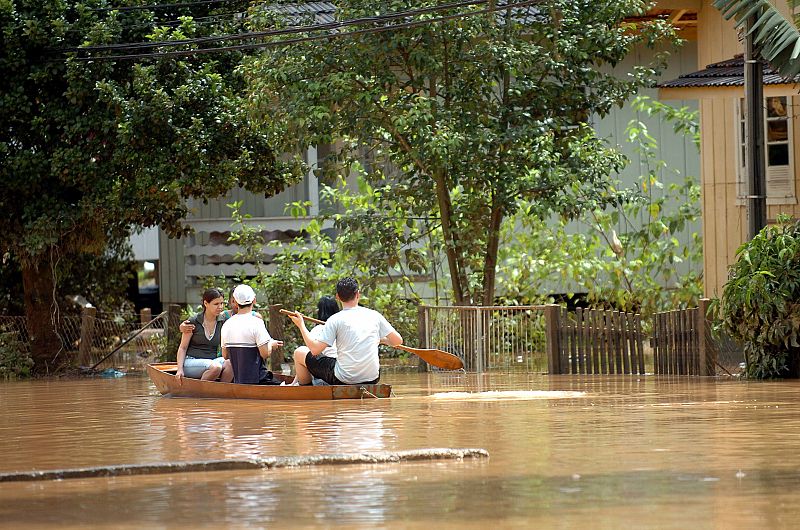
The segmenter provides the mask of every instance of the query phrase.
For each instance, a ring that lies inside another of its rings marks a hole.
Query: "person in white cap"
[[[235,383],[252,384],[268,384],[272,379],[271,374],[266,367],[265,360],[269,358],[274,349],[283,346],[283,342],[272,339],[267,330],[264,321],[252,315],[251,310],[256,297],[254,290],[246,284],[241,284],[234,289],[233,298],[239,307],[239,311],[225,322],[222,328],[221,338],[222,356],[226,359],[230,359]]]

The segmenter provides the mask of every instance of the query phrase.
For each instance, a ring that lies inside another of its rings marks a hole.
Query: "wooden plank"
[[[634,317],[635,339],[636,349],[636,356],[638,368],[638,373],[642,375],[646,374],[643,346],[643,336],[641,322],[641,314],[635,314]]]
[[[570,347],[569,351],[570,357],[570,373],[574,375],[578,373],[577,354],[576,340],[577,330],[575,315],[571,319],[568,313],[569,327],[569,341]]]
[[[569,322],[567,317],[568,313],[566,308],[562,307],[560,310],[560,327],[559,327],[561,335],[560,348],[560,374],[566,374],[570,373],[569,356],[569,329],[568,331]]]
[[[606,352],[607,374],[611,374],[615,373],[614,354],[614,343],[612,319],[612,314],[610,310],[604,310],[604,329],[606,340],[605,339]]]
[[[582,322],[583,320],[583,353],[584,373],[589,374],[593,373],[591,362],[592,364],[591,347],[590,310],[584,308]]]
[[[666,325],[667,313],[663,311],[659,316],[659,358],[660,374],[664,375],[668,373],[668,354],[667,350],[668,342],[666,331]]]
[[[583,308],[578,307],[575,314],[576,322],[576,347],[578,371],[579,374],[586,374],[585,357],[585,347],[583,330],[584,328],[583,316],[584,318]]]
[[[95,307],[85,307],[82,309],[80,333],[79,353],[78,366],[89,366],[91,363],[91,356],[97,310]]]
[[[695,375],[701,375],[700,366],[700,331],[701,333],[700,311],[699,307],[694,310],[692,317],[693,327],[694,331],[693,335],[694,339],[694,343]]]
[[[667,324],[667,319],[668,313],[664,312],[660,314],[660,338],[659,342],[660,346],[660,357],[659,361],[660,365],[660,372],[663,376],[669,373],[668,364],[668,347]]]
[[[614,373],[619,374],[623,373],[622,356],[622,343],[621,338],[622,338],[620,326],[620,311],[611,311],[612,318],[612,322],[614,342],[614,349],[615,371]]]
[[[598,313],[596,310],[591,310],[591,315],[590,319],[592,327],[592,358],[593,374],[601,374],[600,365],[600,342],[602,339],[599,332]]]
[[[628,316],[628,313],[624,312],[620,314],[620,318],[622,343],[621,346],[623,365],[623,370],[625,374],[629,374],[633,373],[631,369],[631,361],[630,357],[631,351],[630,347],[632,340],[632,335],[631,328]]]

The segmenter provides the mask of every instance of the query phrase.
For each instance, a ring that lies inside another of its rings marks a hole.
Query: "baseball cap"
[[[251,304],[254,300],[256,295],[254,291],[250,286],[243,284],[236,286],[233,292],[233,297],[237,304],[242,305],[247,305]]]

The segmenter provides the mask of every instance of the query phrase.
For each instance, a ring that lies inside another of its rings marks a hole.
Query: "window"
[[[766,180],[767,188],[767,204],[796,204],[793,163],[792,136],[791,122],[792,118],[791,99],[787,96],[774,96],[765,98],[765,114],[764,119]],[[737,177],[737,195],[739,199],[745,199],[748,193],[745,165],[745,140],[744,99],[740,99],[736,108],[736,115],[738,124],[737,133],[739,149],[737,149],[738,168]]]

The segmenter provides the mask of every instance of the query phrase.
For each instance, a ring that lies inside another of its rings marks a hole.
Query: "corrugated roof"
[[[705,69],[680,76],[679,78],[658,84],[658,88],[718,87],[744,86],[744,60],[742,55],[738,55],[733,58],[708,65]],[[799,79],[788,79],[780,75],[766,63],[763,66],[763,83],[767,85],[794,83]]]
[[[285,16],[287,23],[291,25],[320,24],[332,23],[337,21],[336,12],[337,8],[334,2],[309,2],[300,4],[290,3],[264,6],[264,10],[275,12]],[[518,8],[511,8],[512,15],[518,23],[525,24],[543,23],[550,19],[535,5]],[[501,6],[514,2],[510,0],[499,0],[496,5]],[[500,11],[497,18],[502,22],[506,12]],[[375,14],[376,15],[385,10],[378,9]],[[386,14],[391,14],[392,10],[386,10]]]

